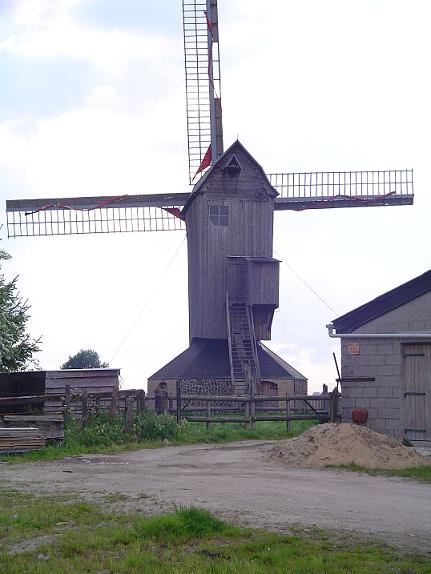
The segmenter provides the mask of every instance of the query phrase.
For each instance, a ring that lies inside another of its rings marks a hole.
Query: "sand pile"
[[[411,448],[406,447],[391,437],[373,431],[366,427],[346,423],[338,424],[329,423],[314,426],[300,436],[277,443],[271,451],[268,457],[268,461],[279,461],[289,466],[307,468],[317,468],[332,465],[345,465],[354,464],[368,468],[399,469],[415,466],[419,466],[431,463],[427,458],[417,453]]]

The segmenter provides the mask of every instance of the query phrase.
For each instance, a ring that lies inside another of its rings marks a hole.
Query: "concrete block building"
[[[334,320],[328,327],[330,336],[341,338],[341,372],[342,414],[343,421],[350,422],[353,408],[367,408],[369,413],[369,426],[374,430],[387,433],[401,440],[405,438],[414,441],[431,441],[431,270]]]

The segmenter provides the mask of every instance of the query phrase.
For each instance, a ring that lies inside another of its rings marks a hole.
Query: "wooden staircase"
[[[228,336],[231,376],[234,390],[234,394],[240,396],[259,393],[260,389],[260,373],[253,319],[250,306],[244,303],[230,302],[227,295],[226,307],[227,313]]]

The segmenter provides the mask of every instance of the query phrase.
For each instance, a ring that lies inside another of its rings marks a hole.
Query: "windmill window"
[[[209,218],[211,222],[215,225],[222,226],[228,226],[228,206],[222,206],[210,205],[209,208]]]

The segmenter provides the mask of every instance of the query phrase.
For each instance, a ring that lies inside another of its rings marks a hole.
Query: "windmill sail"
[[[6,204],[8,237],[128,232],[161,231],[172,231],[186,229],[180,215],[180,208],[184,206],[190,195],[186,192],[176,194],[130,195],[108,197],[86,197],[51,199],[8,200]],[[267,176],[270,182],[280,194],[275,201],[275,210],[296,210],[380,206],[413,204],[413,170],[335,172],[287,173],[274,173]]]
[[[204,170],[218,159],[223,152],[220,63],[217,0],[183,0],[183,23],[186,93],[187,125],[189,169],[189,179],[190,183],[196,182]]]
[[[275,203],[275,210],[297,210],[351,207],[385,206],[394,205],[413,205],[414,194],[413,183],[413,170],[409,169],[403,170],[331,172],[291,173],[276,173],[268,174],[268,179],[279,193]]]
[[[162,231],[172,231],[185,229],[185,225],[180,216],[180,209],[185,203],[190,194],[180,194],[128,195],[109,197],[81,197],[54,199],[7,200],[6,204],[8,237],[67,235],[127,232]]]

